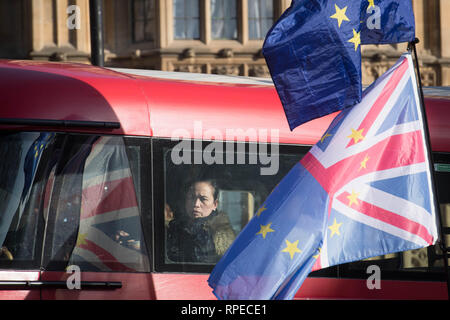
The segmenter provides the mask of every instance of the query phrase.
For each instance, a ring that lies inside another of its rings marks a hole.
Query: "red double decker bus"
[[[306,123],[291,132],[272,82],[268,79],[102,68],[85,65],[24,61],[1,61],[0,66],[0,153],[2,161],[0,165],[0,299],[215,299],[207,282],[208,275],[214,266],[215,259],[175,259],[171,254],[169,226],[180,214],[186,201],[186,185],[195,178],[212,177],[217,181],[218,210],[226,215],[235,236],[243,228],[271,191],[288,171],[322,136],[335,114]],[[446,277],[441,249],[433,247],[387,255],[329,268],[311,273],[297,294],[297,299],[447,299]],[[447,189],[450,184],[450,88],[426,88],[425,92],[438,196],[444,223],[450,221],[450,199]],[[368,286],[368,267],[375,265],[381,269],[380,289]]]

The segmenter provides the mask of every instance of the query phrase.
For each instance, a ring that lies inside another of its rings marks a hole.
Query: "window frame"
[[[181,141],[176,140],[174,141],[168,138],[152,138],[152,156],[154,187],[154,235],[155,239],[154,244],[154,252],[155,272],[184,273],[197,273],[206,274],[211,272],[215,264],[174,263],[170,264],[165,263],[165,228],[163,215],[165,203],[165,191],[164,170],[165,166],[164,159],[164,148],[172,148]],[[299,153],[306,153],[311,147],[306,145],[279,144],[279,154],[299,155]],[[309,276],[314,277],[337,277],[337,268],[335,266],[314,272]],[[202,149],[213,141],[203,139],[202,144]],[[249,149],[249,145],[253,143],[237,141],[245,145],[246,154]],[[187,139],[183,139],[192,142],[199,140]],[[214,140],[218,142],[223,141]]]
[[[211,1],[213,0],[209,0],[210,12],[209,16],[206,17],[206,19],[209,19],[210,25],[211,31],[210,29],[211,39],[213,41],[238,41],[240,38],[240,33],[242,33],[239,22],[242,21],[242,17],[240,17],[239,13],[243,11],[239,9],[241,4],[239,0],[233,0],[236,1],[235,5],[236,7],[235,18],[229,19],[226,18],[230,18],[225,16],[218,18],[214,19],[212,10],[211,9]],[[225,25],[228,20],[233,20],[235,19],[236,21],[236,37],[234,38],[213,38],[212,34],[213,22],[215,20],[224,21]],[[223,1],[222,4],[231,0],[220,0],[218,1]]]
[[[188,41],[201,40],[202,36],[202,28],[204,24],[202,20],[202,10],[201,0],[198,0],[198,37],[196,38],[176,38],[175,31],[176,30],[175,25],[177,19],[184,21],[184,25],[186,28],[186,22],[188,18],[192,19],[194,17],[185,17],[187,16],[180,17],[176,17],[175,14],[176,12],[174,2],[176,0],[172,0],[171,2],[172,6],[172,20],[173,36],[173,40],[176,41]],[[185,14],[186,12],[186,6],[184,12]]]
[[[135,13],[135,9],[136,1],[140,1],[143,3],[144,9],[146,11],[146,0],[133,0],[130,4],[130,11],[131,15],[130,19],[131,23],[131,31],[132,35],[131,39],[133,44],[149,43],[148,42],[152,43],[156,41],[158,36],[157,31],[158,31],[157,6],[157,0],[148,0],[153,2],[153,17],[149,19],[146,18],[146,12],[144,14],[144,19],[137,19]],[[136,40],[136,22],[143,22],[143,40]],[[147,24],[153,24],[153,33],[151,34],[152,38],[146,38],[145,31]]]
[[[252,1],[250,0],[246,0],[247,6],[247,16],[246,18],[248,22],[247,31],[248,37],[248,41],[252,42],[253,41],[264,41],[265,37],[265,35],[261,38],[251,38],[250,35],[250,20],[251,22],[250,15],[249,17],[250,12],[248,4],[248,1]],[[272,1],[272,25],[275,23],[278,9],[277,2],[278,1],[273,0],[269,0]],[[266,17],[261,17],[257,19],[252,18],[252,20],[254,20],[259,22]],[[262,0],[258,0],[256,1],[260,1]]]
[[[42,264],[43,243],[45,239],[44,235],[45,231],[45,225],[44,221],[42,217],[38,217],[36,226],[35,233],[38,237],[34,243],[35,258],[32,260],[0,260],[0,271],[27,270],[39,270]],[[16,131],[8,130],[0,132],[2,135],[26,133],[34,133],[38,134],[45,131]],[[40,165],[36,168],[35,179],[40,179],[45,172],[48,166],[44,166]],[[24,208],[28,211],[29,203]],[[47,151],[44,156],[47,157],[48,155]],[[45,184],[42,187],[43,190],[45,188]],[[35,184],[33,184],[32,189],[33,189]]]
[[[160,34],[160,43],[162,47],[184,48],[191,47],[205,48],[210,45],[223,48],[241,48],[246,45],[252,49],[260,49],[262,43],[264,39],[249,39],[248,0],[237,0],[237,39],[212,39],[212,16],[210,0],[199,0],[200,28],[200,35],[199,39],[176,39],[174,33],[175,33],[174,24],[174,10],[173,1],[159,3],[160,22],[165,28],[166,32]],[[273,0],[273,21],[275,22],[284,10],[283,9],[287,5],[276,0]]]
[[[94,136],[105,137],[107,136],[123,138],[126,147],[131,146],[136,146],[140,148],[139,157],[141,165],[141,174],[139,186],[141,194],[137,195],[137,199],[139,210],[143,241],[145,242],[145,253],[147,254],[149,270],[144,272],[152,272],[153,260],[152,249],[153,245],[152,236],[153,225],[152,214],[151,169],[150,139],[147,137],[135,137],[119,135],[113,135],[101,133],[85,133],[65,132],[55,131],[56,134],[61,134],[75,136]],[[69,261],[47,261],[46,252],[46,245],[48,237],[51,240],[52,235],[48,234],[52,231],[45,228],[45,235],[41,242],[41,253],[39,261],[39,268],[43,271],[64,271]],[[110,273],[134,273],[127,271],[111,271],[101,270],[99,271],[82,271],[85,272]],[[56,200],[52,199],[48,207],[53,206]],[[54,216],[47,223],[54,220]],[[136,273],[144,273],[141,271],[136,271]],[[60,187],[56,191],[60,193]],[[58,182],[55,177],[55,184]],[[132,170],[131,165],[129,170]]]
[[[137,136],[133,137],[129,136],[123,136],[126,146],[136,146],[140,147],[140,152],[139,154],[141,166],[140,168],[141,172],[140,183],[140,193],[137,200],[140,212],[140,220],[142,231],[142,236],[145,243],[145,247],[148,259],[150,272],[154,271],[154,260],[153,249],[154,245],[153,238],[153,191],[152,165],[151,140],[149,137],[143,137]]]

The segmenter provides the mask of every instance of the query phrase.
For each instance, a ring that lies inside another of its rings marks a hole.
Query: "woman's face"
[[[214,199],[214,187],[208,182],[197,182],[189,189],[186,200],[185,207],[186,213],[191,217],[196,218],[200,218],[209,216],[217,207],[218,201]]]

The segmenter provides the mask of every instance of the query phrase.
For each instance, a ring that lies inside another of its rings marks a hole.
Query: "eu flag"
[[[263,53],[282,104],[291,130],[305,122],[354,105],[360,101],[362,96],[361,81],[361,44],[391,43],[412,41],[416,35],[411,0],[293,0],[291,5],[268,32],[263,47]]]
[[[21,199],[21,207],[25,204],[28,198],[31,188],[42,153],[55,136],[55,133],[41,132],[38,137],[33,143],[30,147],[26,155],[24,165],[24,185],[22,194]]]
[[[361,44],[386,44],[412,41],[415,37],[415,24],[411,0],[366,0],[362,2],[361,13],[361,21],[363,21],[361,28]]]
[[[410,54],[405,54],[397,63],[366,90],[360,103],[339,113],[321,139],[290,171],[272,192],[213,270],[208,281],[215,295],[221,299],[292,299],[310,271],[380,255],[434,245],[438,236],[429,161],[415,75]]]

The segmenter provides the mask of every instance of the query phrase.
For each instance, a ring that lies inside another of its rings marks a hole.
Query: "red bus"
[[[0,165],[0,299],[216,299],[206,282],[215,260],[182,260],[171,257],[169,226],[184,207],[186,185],[195,178],[212,177],[217,181],[218,211],[225,213],[235,234],[239,233],[278,182],[323,134],[335,115],[331,115],[306,123],[291,132],[271,79],[265,79],[138,70],[110,69],[78,64],[25,61],[0,61],[0,154],[2,161]],[[441,249],[433,247],[387,255],[329,268],[311,273],[297,294],[295,299],[447,299],[446,277]],[[426,108],[429,123],[439,201],[444,222],[448,224],[450,212],[450,116],[446,109],[450,107],[449,89],[445,88],[426,88]],[[381,269],[381,288],[370,289],[368,267],[374,265]]]

